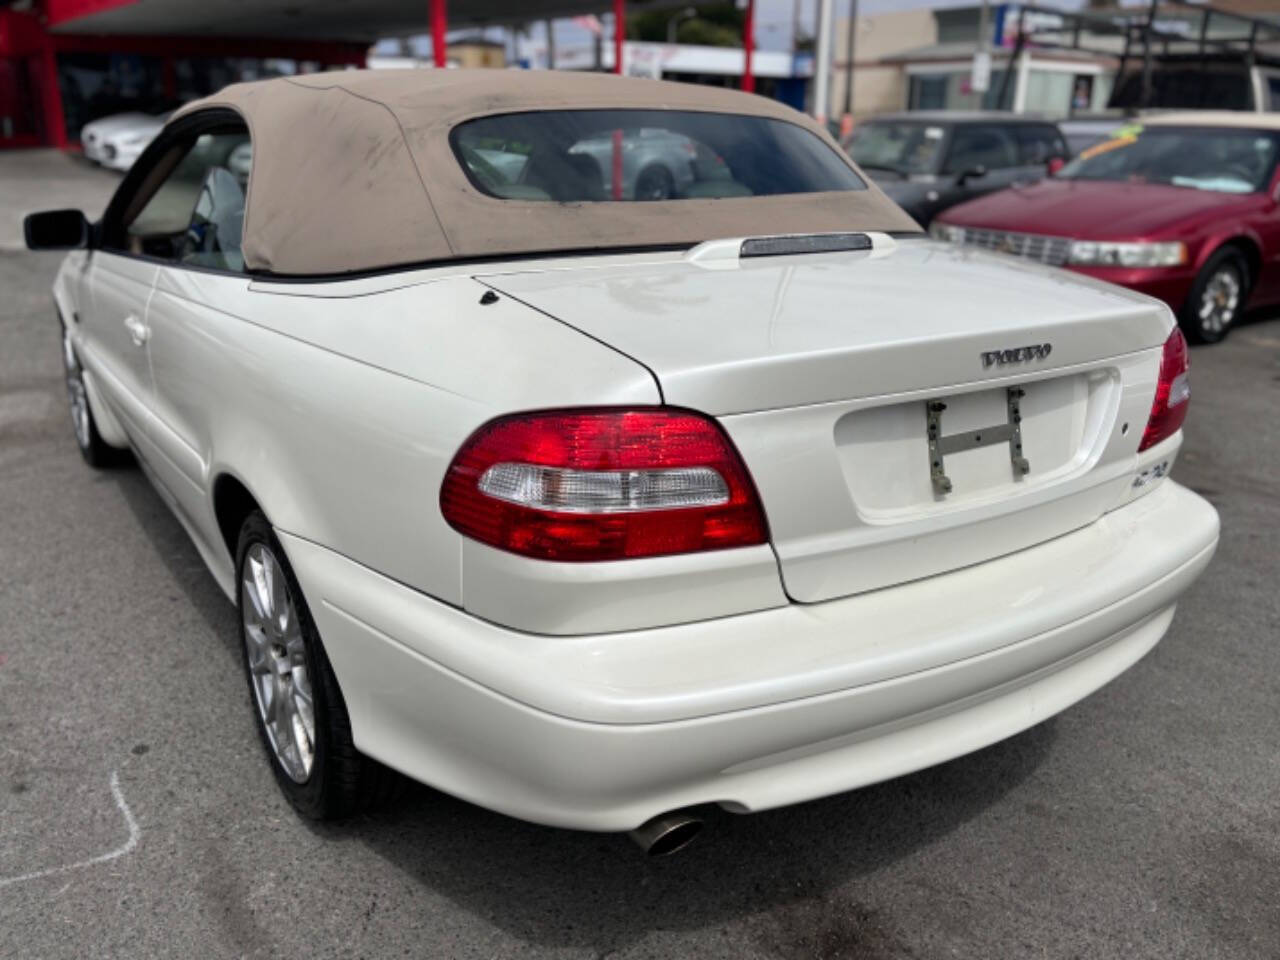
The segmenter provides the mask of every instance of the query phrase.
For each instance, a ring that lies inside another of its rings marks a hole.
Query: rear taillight
[[[767,527],[756,491],[736,450],[716,422],[693,412],[667,408],[550,411],[499,418],[481,427],[465,442],[448,469],[441,491],[441,510],[448,523],[466,536],[507,551],[542,559],[582,562],[685,553],[766,543]]]
[[[1149,448],[1173,435],[1183,424],[1189,407],[1190,389],[1188,374],[1189,362],[1187,343],[1180,329],[1176,328],[1164,344],[1156,392],[1150,416],[1139,447],[1140,452]]]

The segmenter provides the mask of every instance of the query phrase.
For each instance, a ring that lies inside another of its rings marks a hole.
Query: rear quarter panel
[[[478,305],[485,288],[468,277],[386,278],[379,284],[251,284],[248,278],[168,268],[161,272],[150,318],[158,417],[200,457],[186,466],[203,491],[203,506],[192,519],[210,543],[221,544],[212,504],[212,483],[225,472],[245,484],[277,528],[327,547],[399,581],[456,605],[462,600],[460,538],[439,515],[438,498],[442,476],[459,445],[482,422],[511,410],[593,403],[655,403],[660,397],[645,368],[547,317],[503,297],[490,307]]]

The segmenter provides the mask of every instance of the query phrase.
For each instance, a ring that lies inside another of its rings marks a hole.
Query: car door
[[[947,189],[949,205],[984,195],[1009,186],[1018,180],[1019,172],[1019,158],[1016,138],[1008,125],[993,123],[957,125],[952,132],[943,171],[950,185]]]
[[[117,250],[99,248],[89,254],[81,288],[80,313],[75,340],[81,362],[90,373],[103,398],[138,448],[145,442],[152,392],[147,346],[146,310],[158,271],[157,264]]]
[[[149,307],[150,355],[154,387],[152,440],[162,456],[156,470],[183,515],[207,542],[217,542],[218,533],[210,505],[208,485],[212,448],[211,420],[223,404],[219,394],[230,386],[217,376],[238,322],[228,306],[247,293],[250,280],[243,270],[241,243],[250,158],[247,131],[221,128],[198,136],[184,163],[184,175],[194,184],[193,197],[182,234],[169,257],[161,264]]]
[[[126,177],[105,212],[81,287],[84,310],[74,338],[80,357],[152,475],[162,480],[166,461],[156,441],[155,393],[150,360],[151,332],[148,309],[162,263],[173,255],[188,223],[199,182],[195,182],[186,159],[186,148],[162,139],[155,150],[148,150]]]

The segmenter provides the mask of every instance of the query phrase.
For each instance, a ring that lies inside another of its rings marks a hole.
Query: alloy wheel
[[[256,542],[249,547],[243,564],[240,587],[244,639],[255,702],[272,750],[282,769],[295,783],[306,783],[315,763],[316,726],[314,697],[299,616],[279,561],[266,543]]]
[[[1205,285],[1197,311],[1200,326],[1206,333],[1216,337],[1232,323],[1239,307],[1243,283],[1237,268],[1226,262],[1213,274]]]
[[[90,416],[86,389],[81,369],[72,344],[69,332],[64,330],[63,345],[63,357],[66,383],[73,426],[78,444],[83,449],[88,449],[91,443]]]

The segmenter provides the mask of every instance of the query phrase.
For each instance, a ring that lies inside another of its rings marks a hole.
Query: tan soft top
[[[773,117],[803,126],[819,135],[844,157],[830,136],[807,117],[773,100],[723,89],[601,74],[486,70],[389,70],[332,72],[234,85],[182,109],[176,118],[210,107],[229,107],[245,117],[254,146],[243,239],[244,262],[249,269],[294,275],[334,274],[446,259],[669,244],[695,244],[708,239],[768,234],[860,230],[919,230],[914,221],[876,189],[751,197],[617,203],[563,203],[490,197],[473,186],[449,145],[449,130],[463,121],[486,115],[544,109],[664,108]]]

